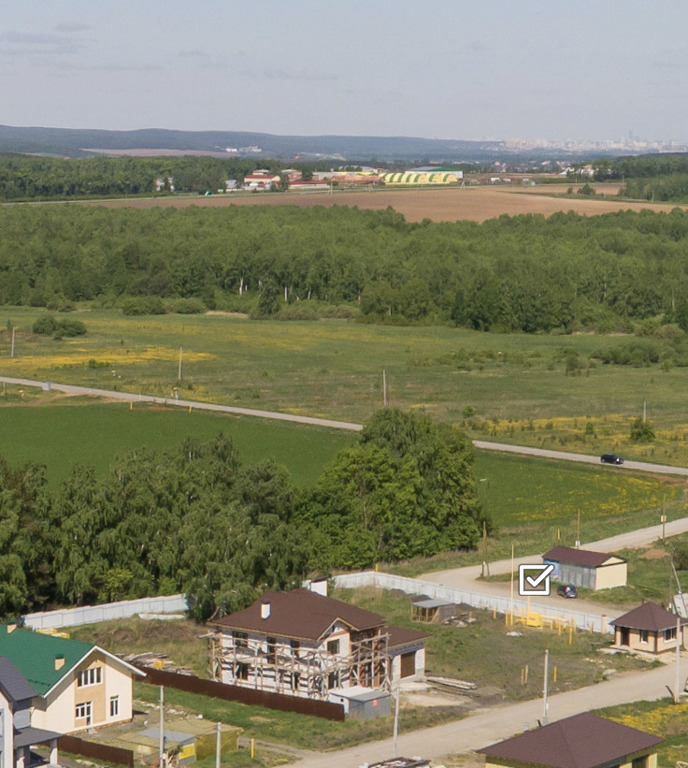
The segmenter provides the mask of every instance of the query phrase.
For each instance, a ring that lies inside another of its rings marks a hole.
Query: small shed
[[[614,646],[622,649],[640,651],[653,654],[658,654],[676,650],[677,634],[680,634],[679,640],[682,648],[685,644],[685,633],[684,629],[685,621],[656,604],[652,602],[646,602],[610,622],[615,628]]]
[[[553,565],[552,579],[564,583],[595,590],[612,588],[626,585],[627,577],[627,560],[612,554],[561,546],[557,546],[542,555],[543,561],[546,565]]]
[[[424,599],[413,602],[412,607],[412,620],[427,623],[438,623],[456,616],[458,606],[454,603],[439,599]]]
[[[391,677],[392,681],[403,679],[410,679],[423,680],[425,675],[425,641],[429,637],[428,633],[406,628],[388,627],[388,651],[392,661]]]
[[[391,711],[391,697],[390,693],[361,686],[353,686],[346,688],[336,688],[329,691],[329,701],[343,706],[346,716],[363,720],[375,719],[388,716]]]

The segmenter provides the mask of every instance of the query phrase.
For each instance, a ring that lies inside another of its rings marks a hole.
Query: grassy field
[[[465,424],[476,437],[593,453],[616,451],[628,457],[680,464],[688,463],[688,418],[683,393],[688,386],[688,369],[599,365],[582,376],[565,376],[563,352],[570,349],[584,356],[619,339],[589,335],[565,336],[488,334],[444,327],[384,327],[343,321],[297,322],[259,322],[223,315],[126,317],[116,310],[86,309],[78,315],[88,328],[86,337],[60,341],[34,336],[29,330],[40,309],[4,308],[6,318],[17,326],[15,358],[10,358],[10,333],[0,332],[0,372],[9,376],[44,379],[172,397],[177,384],[179,349],[183,347],[182,397],[354,421],[365,421],[382,403],[382,370],[386,371],[391,405],[422,410],[439,419],[464,424],[467,405],[476,412]],[[643,447],[629,444],[630,421],[642,413],[644,399],[659,438],[654,445]],[[19,400],[17,387],[6,390],[6,402]]]
[[[231,436],[245,463],[252,463],[271,458],[288,467],[295,482],[308,486],[317,479],[323,466],[341,449],[349,445],[354,438],[352,433],[289,423],[255,419],[171,408],[167,409],[136,405],[132,410],[126,403],[103,404],[83,401],[73,405],[71,398],[46,407],[8,407],[0,409],[0,438],[3,456],[13,464],[31,460],[46,465],[48,479],[54,483],[61,481],[76,463],[91,464],[100,476],[106,473],[114,457],[126,451],[145,446],[158,451],[165,451],[179,444],[188,436],[207,441],[220,432]],[[12,439],[21,434],[21,440]]]

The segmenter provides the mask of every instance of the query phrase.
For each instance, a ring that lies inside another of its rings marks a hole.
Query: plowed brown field
[[[480,222],[503,215],[540,214],[547,217],[557,212],[574,211],[582,215],[596,215],[622,210],[639,210],[670,211],[675,205],[620,201],[615,198],[616,188],[600,188],[596,199],[582,198],[558,197],[540,187],[524,189],[479,187],[475,188],[430,189],[410,190],[338,191],[332,193],[263,193],[240,195],[229,195],[118,200],[90,203],[112,207],[210,207],[258,205],[288,205],[304,207],[340,205],[364,209],[383,210],[390,207],[403,214],[407,221],[418,222],[426,218],[435,221],[470,220]]]

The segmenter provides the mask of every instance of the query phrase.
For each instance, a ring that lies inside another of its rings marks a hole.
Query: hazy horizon
[[[280,135],[398,136],[466,140],[617,140],[631,135],[642,140],[688,142],[688,52],[684,29],[688,28],[688,4],[679,0],[554,3],[549,0],[530,0],[509,4],[493,0],[475,3],[464,0],[347,0],[292,0],[288,3],[256,0],[157,0],[96,3],[86,0],[27,0],[0,9],[0,59],[5,98],[0,120],[3,125],[114,130],[242,131]]]

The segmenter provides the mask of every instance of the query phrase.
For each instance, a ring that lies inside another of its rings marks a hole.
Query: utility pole
[[[680,655],[682,635],[681,629],[681,619],[680,615],[677,615],[676,628],[676,658],[675,662],[676,670],[676,678],[674,699],[674,703],[678,703],[680,698]]]
[[[510,588],[510,619],[509,624],[512,625],[513,623],[514,599],[514,545],[512,542],[511,555],[511,565]]]
[[[393,757],[397,757],[397,740],[398,736],[399,716],[399,695],[400,683],[398,682],[396,687],[395,704],[394,726],[393,737]]]
[[[164,746],[165,742],[164,731],[164,687],[160,685],[160,710],[159,733],[159,768],[164,768],[165,762],[165,757]]]
[[[543,725],[547,725],[548,713],[548,659],[549,653],[548,649],[545,650],[544,669],[544,677],[543,700],[543,720],[542,718]]]
[[[482,562],[481,575],[484,577],[489,575],[489,564],[487,561],[487,540],[486,521],[483,521],[483,545]]]
[[[181,381],[182,379],[182,362],[183,350],[181,346],[180,345],[179,355],[178,376],[178,380]]]
[[[387,389],[386,376],[386,371],[387,370],[383,369],[383,407],[387,407],[388,405]]]
[[[216,763],[215,761],[216,768],[220,768],[221,758],[221,724],[222,723],[218,722],[216,728],[217,726],[216,745]]]
[[[15,328],[13,325],[12,329],[12,333],[11,354],[11,358],[14,358],[15,354]]]

